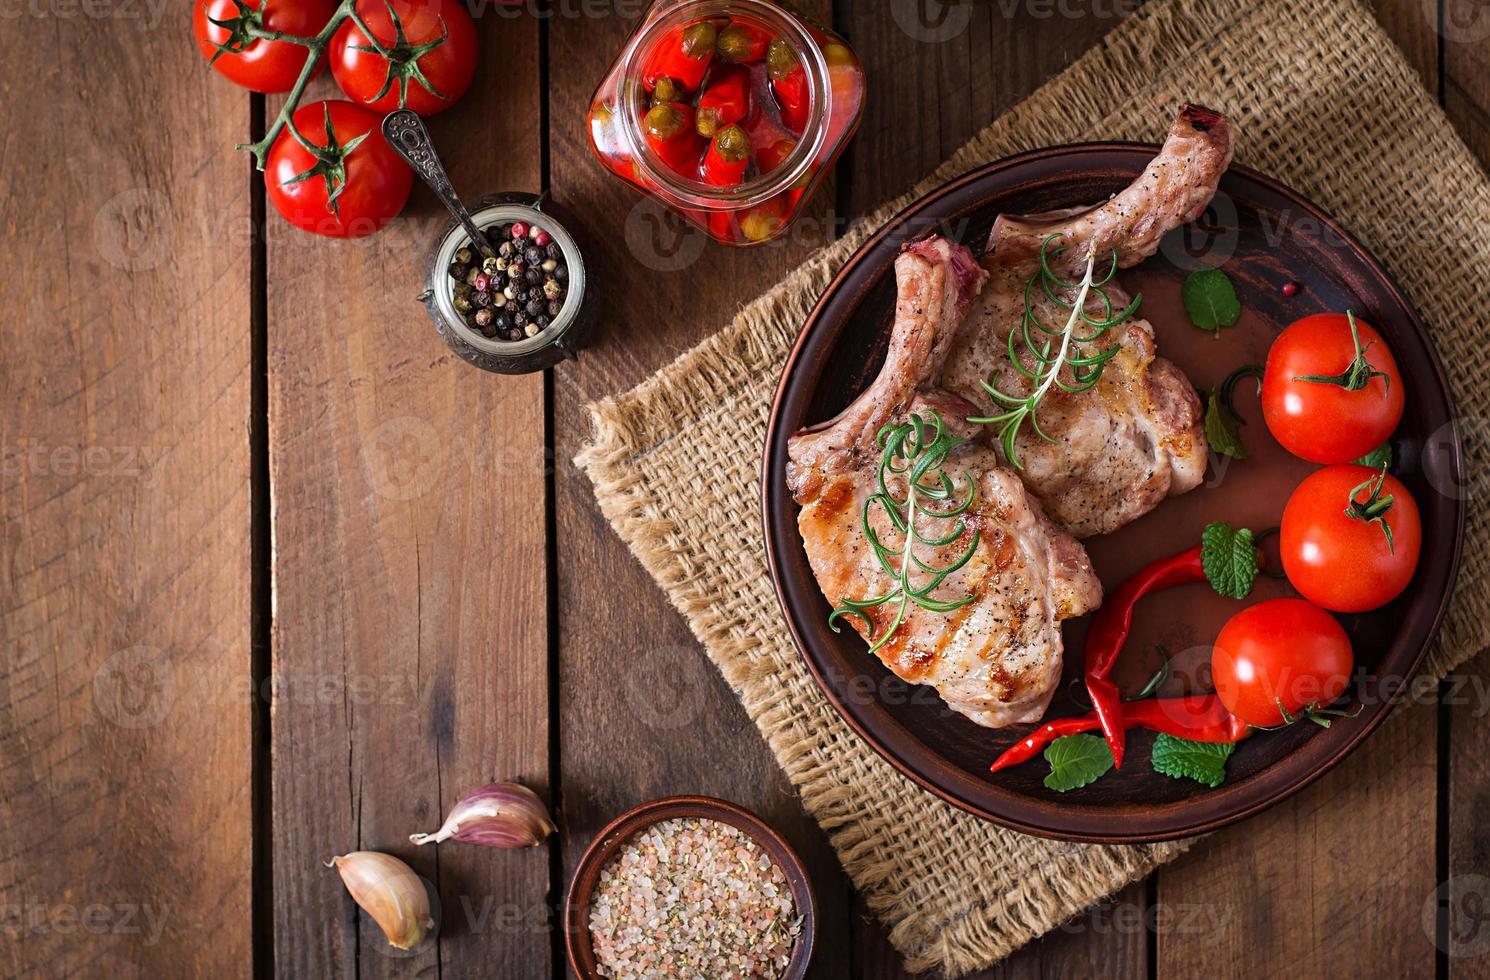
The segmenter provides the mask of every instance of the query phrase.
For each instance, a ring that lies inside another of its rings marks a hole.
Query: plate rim
[[[999,158],[949,180],[907,203],[848,256],[823,288],[804,321],[783,364],[769,412],[762,448],[759,479],[761,528],[772,589],[793,643],[817,686],[839,716],[859,738],[903,776],[957,808],[992,823],[1035,836],[1076,842],[1123,844],[1156,843],[1200,835],[1242,821],[1298,793],[1335,768],[1393,713],[1394,706],[1388,699],[1378,703],[1363,724],[1311,770],[1234,811],[1158,831],[1092,832],[1064,827],[1052,828],[991,810],[959,796],[917,771],[911,764],[870,733],[829,684],[799,632],[783,590],[781,560],[771,534],[772,502],[779,497],[770,460],[777,451],[780,415],[789,379],[828,303],[863,258],[928,207],[968,185],[996,173],[1041,160],[1101,153],[1141,151],[1151,156],[1159,151],[1159,144],[1137,141],[1106,140],[1060,144],[1035,148]],[[1253,168],[1232,162],[1226,174],[1236,174],[1298,204],[1308,214],[1319,219],[1367,264],[1371,272],[1386,286],[1407,313],[1407,320],[1428,354],[1428,366],[1445,401],[1453,428],[1447,455],[1448,470],[1459,478],[1463,473],[1463,450],[1455,395],[1432,337],[1416,308],[1391,272],[1332,214],[1281,181]],[[1453,543],[1448,576],[1428,630],[1411,661],[1407,676],[1415,677],[1440,632],[1458,582],[1467,518],[1467,503],[1461,494],[1453,500]]]

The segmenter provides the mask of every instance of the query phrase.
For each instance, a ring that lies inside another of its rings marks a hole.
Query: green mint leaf
[[[1246,460],[1249,456],[1241,441],[1240,421],[1232,410],[1226,406],[1222,398],[1221,389],[1219,385],[1209,394],[1204,420],[1204,429],[1208,444],[1216,453],[1240,460]]]
[[[1233,326],[1239,319],[1241,312],[1241,305],[1232,282],[1221,269],[1198,269],[1187,277],[1182,287],[1182,300],[1192,323],[1197,327],[1215,332],[1219,336],[1220,328]]]
[[[1360,465],[1368,466],[1374,469],[1380,469],[1384,466],[1389,468],[1393,460],[1393,454],[1389,443],[1384,443],[1371,452],[1354,461]]]
[[[1234,748],[1234,744],[1198,742],[1160,732],[1154,743],[1152,753],[1152,766],[1155,771],[1176,778],[1189,778],[1213,788],[1219,785],[1225,778],[1225,764]]]
[[[1073,734],[1056,739],[1044,750],[1044,758],[1051,764],[1051,772],[1045,777],[1044,786],[1059,792],[1064,792],[1090,784],[1112,768],[1114,761],[1110,748],[1104,739],[1090,734]]]
[[[1207,578],[1216,592],[1232,598],[1241,599],[1250,595],[1259,567],[1252,531],[1246,528],[1234,530],[1223,521],[1207,525],[1202,536],[1202,564]]]

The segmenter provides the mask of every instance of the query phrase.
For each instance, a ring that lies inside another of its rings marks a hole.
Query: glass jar
[[[667,205],[717,240],[732,245],[759,245],[785,233],[827,174],[861,121],[865,88],[861,63],[842,38],[807,22],[770,0],[657,0],[631,34],[594,94],[589,115],[589,141],[603,165],[623,180]]]

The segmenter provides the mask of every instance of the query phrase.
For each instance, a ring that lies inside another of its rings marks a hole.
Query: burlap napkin
[[[1158,140],[1179,101],[1196,101],[1222,109],[1239,122],[1238,161],[1283,179],[1339,218],[1388,266],[1432,329],[1465,418],[1484,419],[1490,388],[1469,374],[1485,304],[1478,286],[1490,261],[1490,182],[1370,12],[1351,1],[1301,5],[1287,0],[1171,0],[1147,5],[1057,78],[982,132],[922,184],[874,214],[742,311],[732,324],[625,395],[592,405],[596,436],[577,461],[593,479],[602,510],[682,614],[742,701],[868,903],[891,928],[891,939],[913,971],[939,967],[954,975],[986,966],[1185,850],[1185,842],[1146,846],[1095,846],[1058,843],[1001,829],[943,803],[901,776],[853,733],[819,693],[784,627],[764,566],[757,484],[764,425],[782,363],[804,318],[840,264],[889,217],[917,196],[979,165],[1029,148],[1095,139]],[[1473,507],[1458,597],[1427,669],[1440,676],[1486,646],[1487,589],[1483,569],[1490,529],[1483,508]],[[1481,472],[1484,439],[1466,438],[1470,474]]]

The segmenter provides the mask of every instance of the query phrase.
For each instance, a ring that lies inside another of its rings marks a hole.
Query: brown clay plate
[[[784,484],[787,438],[798,429],[831,418],[867,386],[883,360],[894,304],[893,261],[902,243],[936,231],[980,249],[997,214],[1036,212],[1098,202],[1136,178],[1157,147],[1105,142],[1038,150],[1000,161],[952,182],[910,206],[848,261],[812,312],[786,364],[768,427],[763,463],[763,518],[771,574],[790,629],[818,683],[847,722],[893,765],[925,788],[972,813],[1025,832],[1073,840],[1119,842],[1163,840],[1209,831],[1274,804],[1324,774],[1381,722],[1424,655],[1445,612],[1458,566],[1465,511],[1461,455],[1446,378],[1426,331],[1405,297],[1375,260],[1336,221],[1274,179],[1234,165],[1205,217],[1167,237],[1157,255],[1119,276],[1129,291],[1143,293],[1142,313],[1154,324],[1160,353],[1176,362],[1202,390],[1244,363],[1262,363],[1273,338],[1290,322],[1309,313],[1350,309],[1381,330],[1396,356],[1408,392],[1406,416],[1392,440],[1398,474],[1419,501],[1423,523],[1423,559],[1409,590],[1383,610],[1340,617],[1355,646],[1359,713],[1325,729],[1306,723],[1248,738],[1232,753],[1226,782],[1215,790],[1154,772],[1149,763],[1152,734],[1133,732],[1125,767],[1082,789],[1062,794],[1046,789],[1041,759],[991,776],[988,764],[1031,727],[984,729],[947,709],[931,688],[903,683],[879,663],[850,629],[835,635],[826,624],[830,609],[811,573],[796,527],[798,510]],[[1204,525],[1217,519],[1258,529],[1277,525],[1290,490],[1313,468],[1274,444],[1260,418],[1253,385],[1237,388],[1250,460],[1212,459],[1205,484],[1113,534],[1085,542],[1108,590],[1149,561],[1196,544]],[[1201,586],[1164,592],[1140,605],[1117,675],[1124,690],[1134,690],[1160,666],[1159,643],[1175,658],[1175,674],[1163,694],[1209,691],[1209,644],[1225,620],[1244,605]],[[1222,266],[1236,283],[1245,312],[1218,340],[1190,325],[1179,298],[1183,278],[1198,265]],[[1066,623],[1065,681],[1076,680],[1087,617]],[[1283,582],[1261,580],[1250,601],[1292,593]],[[1062,686],[1047,718],[1081,711]],[[1303,287],[1290,299],[1281,290],[1289,280]]]

